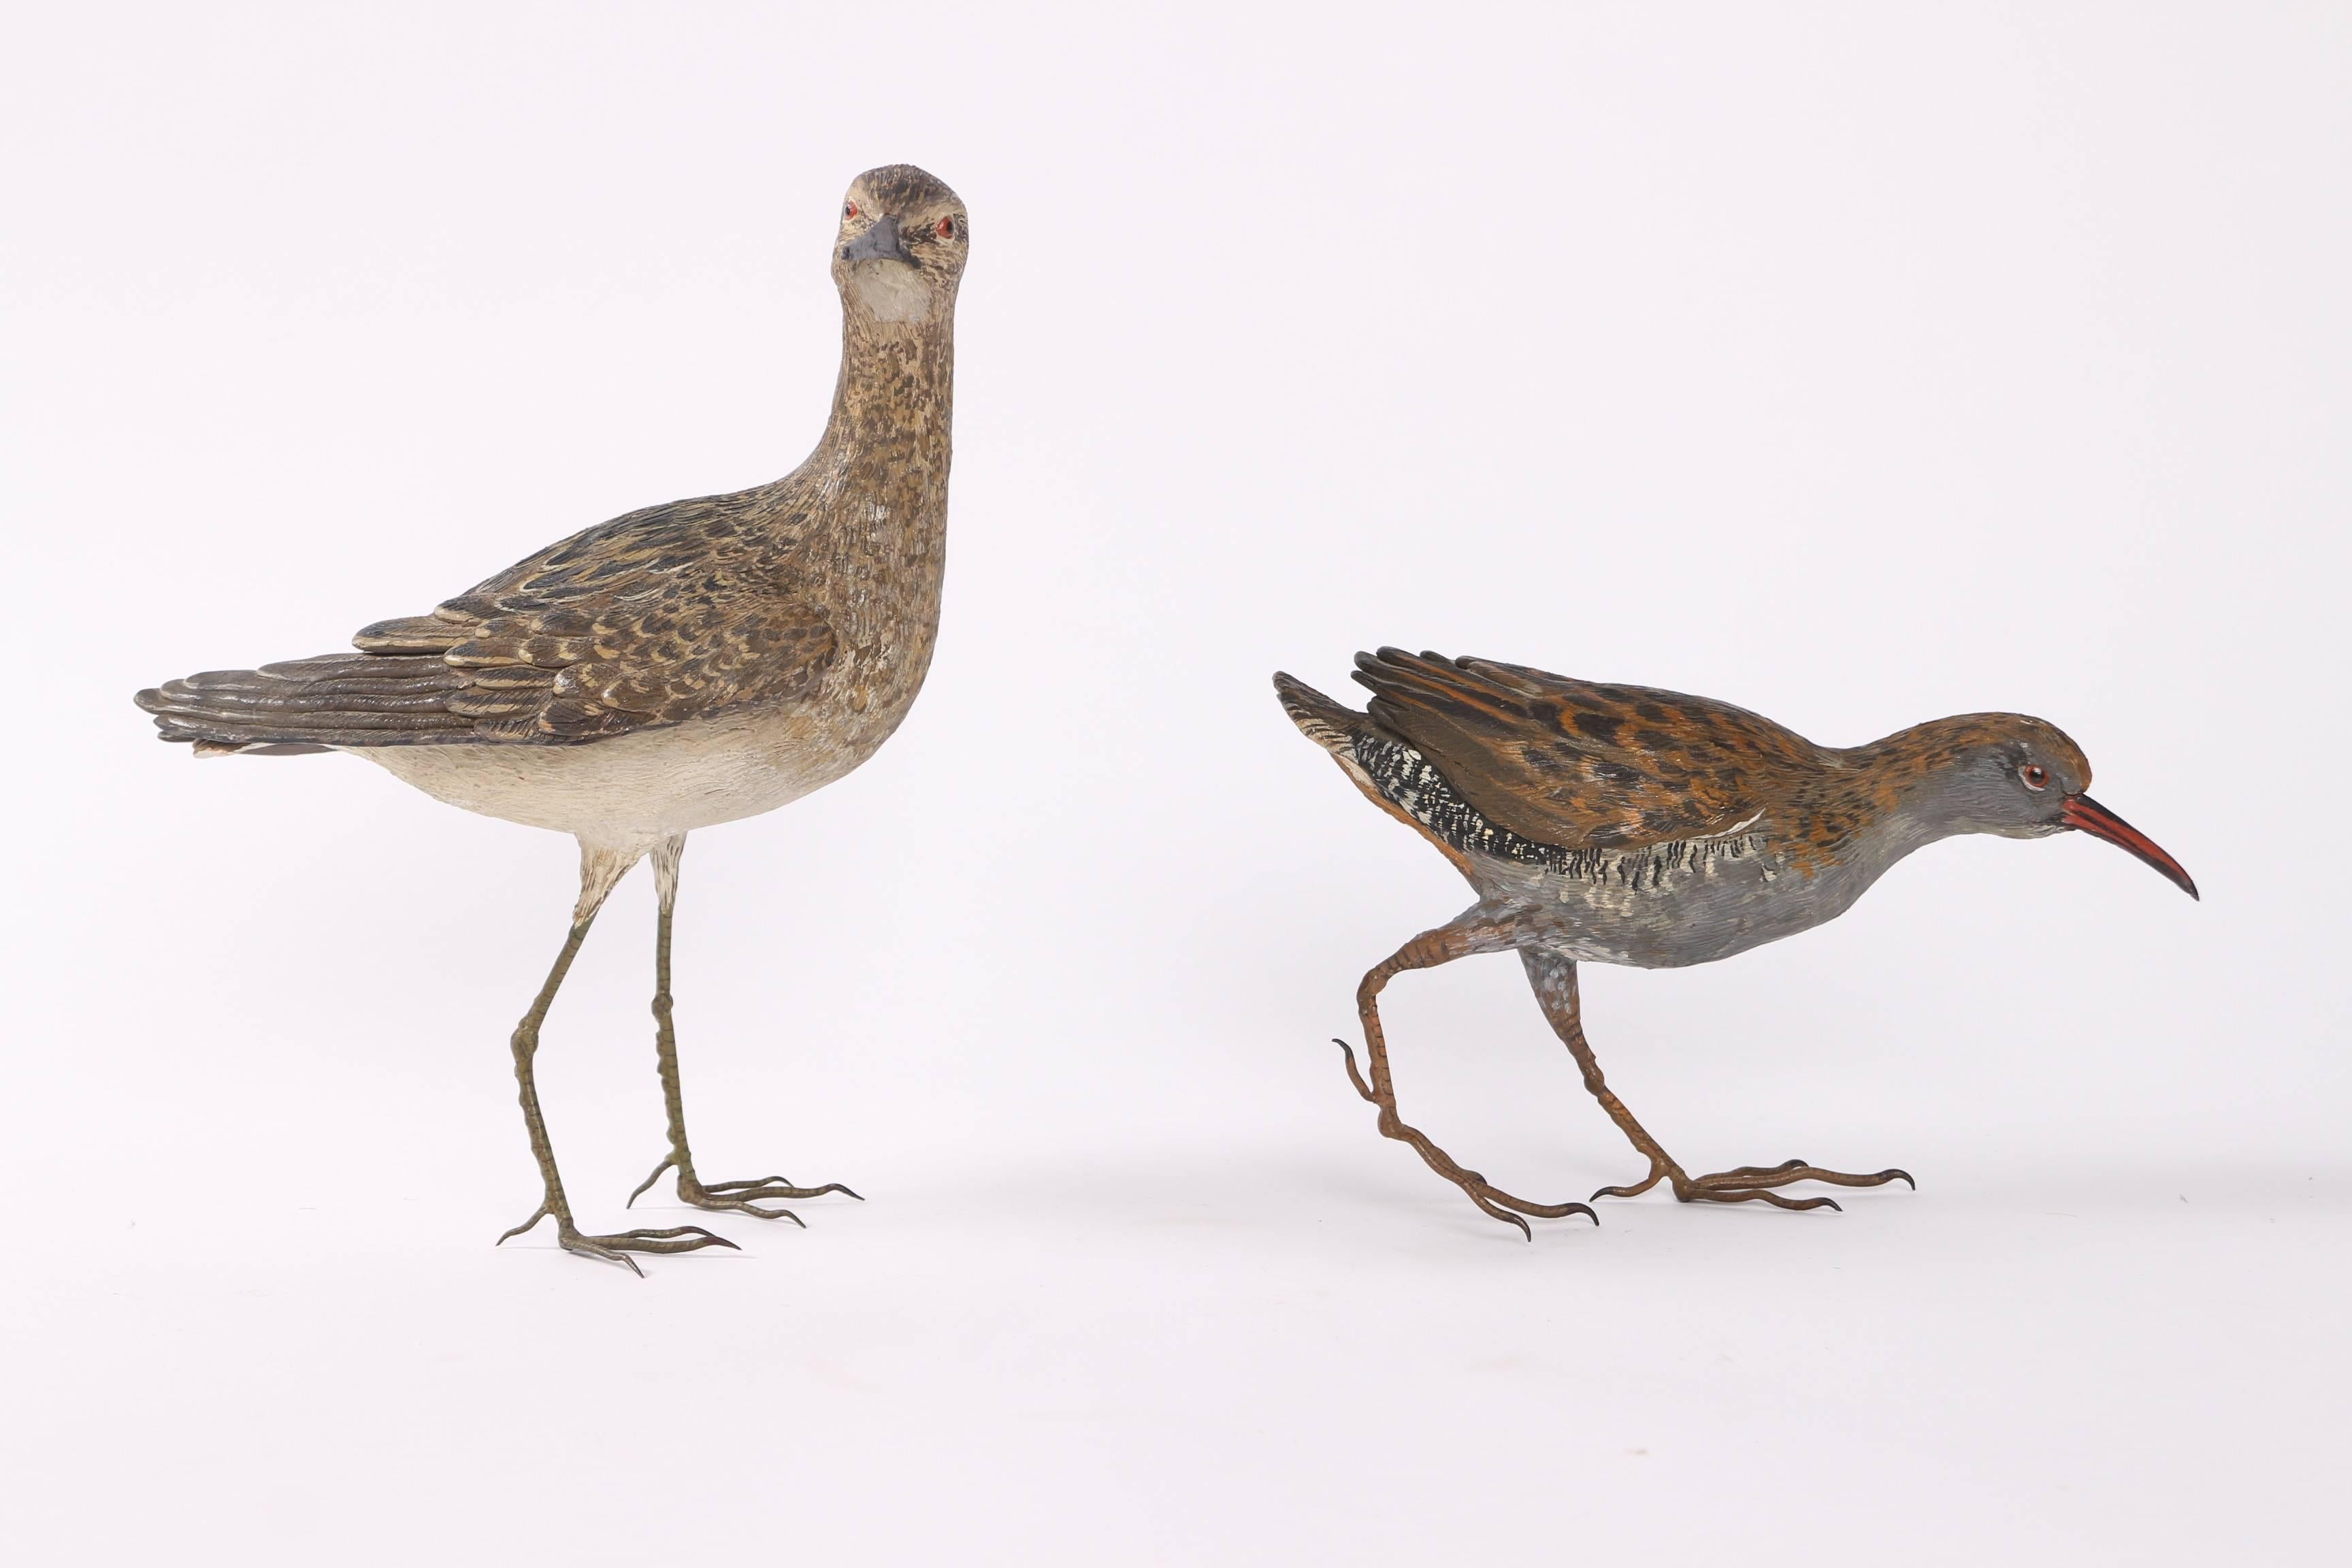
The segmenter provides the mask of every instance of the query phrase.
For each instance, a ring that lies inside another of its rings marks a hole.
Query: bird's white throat
[[[856,267],[849,279],[866,310],[878,321],[900,323],[920,320],[929,312],[931,296],[928,281],[919,267],[891,261],[875,261]]]

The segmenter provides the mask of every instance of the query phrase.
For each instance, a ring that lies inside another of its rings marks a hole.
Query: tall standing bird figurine
[[[1351,1082],[1377,1108],[1382,1134],[1407,1143],[1485,1212],[1528,1232],[1525,1217],[1594,1216],[1586,1204],[1535,1204],[1512,1196],[1461,1165],[1399,1115],[1376,999],[1392,976],[1477,953],[1517,951],[1546,1017],[1574,1056],[1588,1089],[1650,1164],[1641,1180],[1592,1194],[1632,1197],[1664,1180],[1682,1202],[1760,1202],[1793,1209],[1838,1206],[1827,1196],[1790,1197],[1775,1190],[1802,1181],[1865,1187],[1912,1178],[1900,1169],[1853,1175],[1795,1161],[1693,1176],[1671,1158],[1610,1089],[1580,1024],[1579,962],[1664,969],[1716,961],[1838,917],[1896,861],[1927,844],[1964,832],[2032,838],[2075,828],[2125,848],[2196,898],[2190,876],[2157,845],[2085,795],[2091,769],[2079,747],[2052,724],[2022,715],[1987,712],[1933,721],[1853,749],[1823,748],[1759,715],[1722,702],[1643,688],[1580,681],[1515,665],[1388,648],[1357,656],[1355,679],[1373,693],[1367,713],[1350,710],[1284,673],[1273,678],[1283,708],[1370,801],[1431,841],[1472,884],[1478,900],[1453,921],[1416,936],[1363,976],[1357,994],[1370,1079],[1342,1041]]]
[[[705,1184],[696,1169],[684,1121],[669,991],[671,931],[682,849],[691,830],[771,811],[849,773],[875,752],[905,718],[930,664],[940,605],[950,463],[954,306],[969,246],[964,204],[922,169],[893,164],[858,175],[843,201],[831,268],[844,304],[843,351],[832,411],[814,453],[787,477],[758,488],[632,511],[527,558],[426,614],[375,623],[353,637],[358,651],[184,678],[136,695],[167,741],[193,743],[198,757],[342,751],[367,758],[434,797],[474,812],[576,836],[581,848],[579,891],[567,939],[510,1043],[523,1114],[544,1190],[538,1209],[500,1241],[551,1216],[562,1248],[638,1269],[630,1254],[679,1252],[733,1243],[697,1226],[583,1235],[561,1180],[536,1092],[534,1067],[542,1021],[603,901],[631,866],[652,856],[658,894],[654,1010],[669,1148],[637,1194],[674,1169],[679,1198],[697,1207],[798,1220],[776,1203],[848,1188],[796,1186],[782,1177]]]

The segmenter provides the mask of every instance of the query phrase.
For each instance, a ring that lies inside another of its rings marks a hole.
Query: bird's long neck
[[[841,465],[874,473],[914,464],[926,475],[934,468],[942,492],[950,459],[953,365],[952,314],[908,323],[878,323],[853,310],[845,312],[842,359],[835,394],[820,449]]]
[[[807,500],[804,545],[846,662],[878,661],[870,696],[879,712],[897,712],[919,687],[928,666],[941,602],[951,430],[953,347],[951,316],[884,324],[854,309],[846,312],[841,368],[832,411],[817,450],[793,478]]]
[[[1841,753],[1845,786],[1873,851],[1885,866],[1932,843],[1974,829],[1956,763],[1983,742],[1987,733],[1983,715],[1964,715],[1921,723]]]

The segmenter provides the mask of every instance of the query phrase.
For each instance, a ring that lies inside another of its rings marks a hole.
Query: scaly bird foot
[[[1481,1173],[1466,1170],[1447,1171],[1439,1166],[1440,1173],[1455,1183],[1479,1209],[1492,1216],[1517,1226],[1528,1239],[1532,1239],[1532,1231],[1521,1215],[1549,1218],[1561,1218],[1580,1215],[1598,1225],[1598,1215],[1587,1204],[1573,1202],[1548,1205],[1522,1200],[1487,1183]]]
[[[716,1247],[737,1250],[736,1244],[702,1227],[691,1226],[591,1236],[581,1233],[570,1219],[559,1217],[558,1242],[565,1251],[620,1264],[642,1278],[642,1270],[629,1253],[673,1254]],[[530,1229],[551,1211],[543,1205],[524,1221],[501,1235],[496,1245]]]
[[[630,1195],[625,1206],[630,1206],[668,1170],[677,1169],[677,1196],[687,1205],[709,1210],[739,1212],[764,1219],[787,1219],[805,1229],[804,1224],[790,1209],[760,1207],[758,1202],[811,1198],[838,1192],[862,1202],[860,1194],[838,1182],[814,1187],[799,1187],[782,1175],[744,1181],[732,1181],[706,1184],[674,1153],[665,1157]]]
[[[1571,1202],[1549,1205],[1520,1199],[1489,1184],[1482,1173],[1463,1168],[1417,1129],[1403,1123],[1397,1115],[1392,1100],[1376,1092],[1359,1071],[1351,1047],[1343,1040],[1333,1040],[1341,1047],[1349,1077],[1360,1096],[1381,1109],[1380,1127],[1384,1135],[1407,1142],[1442,1176],[1457,1185],[1484,1214],[1517,1227],[1525,1237],[1532,1241],[1532,1230],[1523,1216],[1555,1218],[1581,1215],[1598,1224],[1598,1216],[1587,1204]]]
[[[1678,1167],[1654,1156],[1651,1172],[1637,1184],[1600,1188],[1592,1196],[1636,1196],[1666,1178],[1679,1201],[1724,1203],[1761,1202],[1790,1210],[1842,1207],[1832,1198],[1819,1195],[1800,1199],[1784,1196],[1771,1189],[1804,1180],[1853,1187],[1877,1186],[1898,1179],[1916,1189],[1916,1180],[1906,1171],[1893,1168],[1868,1174],[1841,1173],[1815,1167],[1798,1158],[1775,1166],[1743,1166],[1696,1177],[1686,1176]]]
[[[1773,1167],[1744,1166],[1690,1179],[1677,1185],[1677,1196],[1684,1201],[1734,1202],[1761,1201],[1788,1209],[1841,1208],[1835,1201],[1823,1195],[1794,1200],[1769,1190],[1793,1183],[1810,1181],[1851,1187],[1879,1186],[1899,1179],[1916,1191],[1916,1183],[1908,1172],[1895,1167],[1872,1173],[1849,1173],[1816,1167],[1801,1159],[1791,1159]]]

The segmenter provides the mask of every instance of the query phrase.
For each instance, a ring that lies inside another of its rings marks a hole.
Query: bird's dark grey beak
[[[2068,796],[2062,808],[2062,819],[2066,826],[2081,830],[2117,846],[2158,871],[2194,899],[2201,900],[2195,884],[2184,868],[2151,839],[2084,794]]]
[[[843,247],[840,255],[842,260],[853,263],[867,259],[887,258],[912,264],[915,258],[906,248],[900,237],[898,220],[895,215],[884,215],[874,221],[864,232]]]

